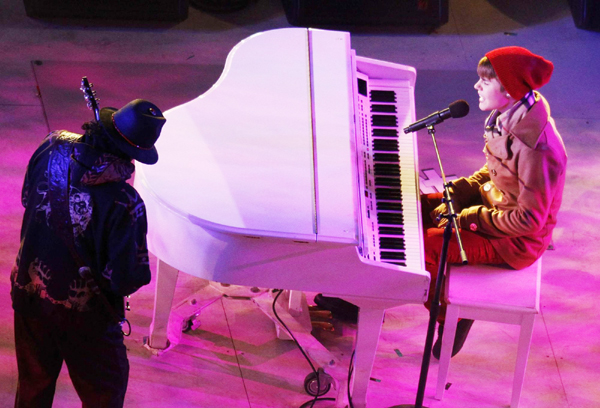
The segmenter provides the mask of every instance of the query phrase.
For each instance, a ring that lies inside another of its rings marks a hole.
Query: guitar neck
[[[97,93],[92,89],[93,85],[89,83],[87,77],[82,77],[81,89],[84,94],[87,104],[88,108],[92,109],[94,113],[96,121],[100,121],[100,112],[98,103],[95,94]]]

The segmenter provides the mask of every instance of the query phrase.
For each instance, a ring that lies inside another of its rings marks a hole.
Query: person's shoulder
[[[75,140],[81,137],[82,135],[74,133],[64,130],[54,130],[46,135],[42,140],[38,146],[36,150],[32,156],[34,158],[43,152],[47,150],[47,148],[54,144],[57,140],[66,138]]]
[[[58,139],[70,141],[75,141],[81,138],[83,135],[65,130],[54,130],[47,135],[42,143],[55,143]]]
[[[548,101],[542,94],[537,91],[534,91],[534,95],[535,99],[534,103],[529,110],[526,115],[527,116],[545,124],[551,116],[551,110],[550,105]]]
[[[60,131],[52,131],[45,136],[35,150],[31,156],[30,162],[30,166],[38,162],[45,152],[47,152],[49,147],[55,142],[58,137]]]

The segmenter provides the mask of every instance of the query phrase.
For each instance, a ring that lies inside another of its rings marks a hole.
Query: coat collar
[[[534,92],[535,98],[535,103],[527,112],[525,106],[521,106],[514,111],[510,110],[500,115],[499,119],[502,123],[502,134],[511,134],[530,148],[534,149],[537,145],[539,138],[547,124],[550,113],[550,109],[548,104],[544,97],[539,92]]]
[[[124,181],[130,178],[135,169],[133,163],[122,159],[109,153],[103,152],[95,149],[90,145],[80,142],[82,135],[61,131],[60,136],[64,138],[68,138],[73,144],[73,159],[81,166],[76,170],[74,170],[73,176],[79,180],[85,185],[98,185],[107,183]]]

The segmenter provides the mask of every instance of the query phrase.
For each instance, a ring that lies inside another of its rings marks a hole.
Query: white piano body
[[[382,262],[370,243],[378,239],[370,227],[375,213],[373,178],[362,157],[372,155],[370,143],[363,146],[364,132],[371,131],[368,113],[360,113],[367,98],[365,88],[393,88],[399,96],[396,102],[399,129],[414,121],[414,68],[357,57],[351,49],[349,33],[299,28],[289,28],[256,34],[239,43],[228,56],[222,76],[208,92],[165,113],[167,121],[157,145],[160,157],[156,166],[137,165],[135,186],[146,203],[149,226],[148,241],[150,250],[159,260],[154,317],[149,339],[152,348],[167,347],[167,322],[178,270],[211,281],[237,285],[319,292],[346,299],[360,306],[352,394],[354,406],[366,406],[366,391],[385,309],[407,303],[422,303],[426,299],[430,278],[423,265],[416,143],[411,135],[400,141],[401,160],[408,167],[401,175],[403,212],[405,220],[405,247],[402,265]],[[363,78],[363,88],[358,90],[357,79]]]

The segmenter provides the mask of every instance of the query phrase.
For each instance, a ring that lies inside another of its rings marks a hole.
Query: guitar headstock
[[[92,109],[94,112],[96,120],[100,121],[100,116],[98,100],[96,97],[96,91],[92,89],[93,85],[89,83],[88,79],[84,76],[81,82],[81,90],[83,91],[85,100],[86,100],[88,108]]]

